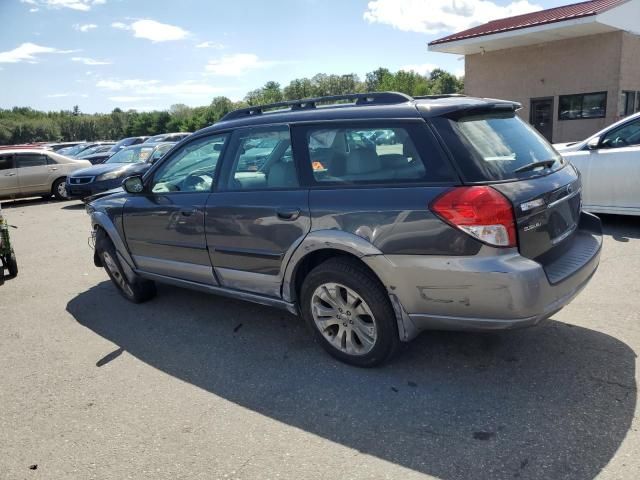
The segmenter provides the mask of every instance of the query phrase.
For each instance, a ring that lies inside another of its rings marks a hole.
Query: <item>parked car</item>
[[[56,152],[62,155],[73,158],[75,155],[92,146],[92,143],[87,142],[83,142],[75,145],[62,148]]]
[[[113,142],[109,142],[100,144],[87,148],[78,154],[73,158],[78,158],[83,159],[91,155],[98,153],[102,153],[110,151],[110,150],[114,144]]]
[[[314,108],[326,98],[286,102],[291,107],[274,112],[274,106],[255,106],[228,113],[219,123],[198,132],[176,146],[144,175],[133,175],[123,181],[124,191],[98,199],[87,205],[96,239],[94,261],[105,269],[119,291],[132,302],[143,302],[155,296],[155,281],[279,307],[301,315],[323,348],[340,360],[359,366],[375,366],[389,358],[400,344],[426,329],[495,330],[535,325],[558,311],[583,290],[599,264],[602,236],[599,218],[581,211],[580,175],[539,134],[516,116],[519,103],[457,96],[415,99],[399,93],[383,92],[340,96],[355,103]],[[244,170],[241,160],[247,148],[267,140],[274,146],[259,170]],[[392,133],[397,146],[369,146],[354,140],[378,129]]]
[[[553,145],[563,157],[575,165],[582,174],[583,208],[589,212],[630,215],[640,215],[640,134],[640,113],[636,113],[602,130],[582,141]]]
[[[171,142],[178,142],[191,135],[191,132],[177,132],[173,133],[166,133],[153,136],[146,139],[144,143],[148,143]]]
[[[72,142],[68,142],[50,143],[46,143],[42,145],[43,147],[51,150],[57,152],[62,149],[75,146],[81,143],[85,143],[84,141],[80,142],[78,141],[74,141]]]
[[[65,182],[66,177],[76,170],[82,169],[91,165],[88,161],[72,159],[51,151],[42,149],[0,150],[0,198],[14,198],[34,196],[49,197],[53,194],[58,200],[68,199]]]
[[[67,179],[67,190],[70,197],[83,199],[100,192],[108,191],[120,186],[123,178],[131,175],[142,174],[156,161],[174,145],[174,143],[164,143],[160,144],[148,145],[140,144],[125,148],[109,157],[105,162],[77,171]]]
[[[123,139],[119,141],[114,145],[112,146],[111,150],[110,150],[112,154],[117,152],[129,146],[137,145],[142,143],[150,137],[144,136],[139,136],[137,137],[128,137]]]

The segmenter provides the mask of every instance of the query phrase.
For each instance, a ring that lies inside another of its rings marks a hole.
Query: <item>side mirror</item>
[[[599,148],[600,144],[600,137],[593,137],[595,138],[590,139],[587,144],[587,148],[590,150],[595,150]]]
[[[141,176],[136,175],[136,176],[127,177],[123,182],[122,185],[125,191],[132,194],[137,194],[143,192],[144,186]]]

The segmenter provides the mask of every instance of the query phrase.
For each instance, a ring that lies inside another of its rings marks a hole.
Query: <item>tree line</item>
[[[464,80],[440,69],[435,69],[428,75],[422,75],[413,71],[392,72],[384,67],[366,74],[363,81],[356,74],[336,75],[318,74],[310,78],[295,79],[283,87],[277,82],[269,81],[262,87],[248,92],[242,101],[234,102],[223,96],[215,97],[208,106],[191,107],[181,104],[172,105],[168,110],[143,112],[132,110],[125,111],[118,108],[107,114],[96,113],[92,114],[82,113],[78,105],[71,110],[64,110],[56,112],[45,112],[26,107],[15,107],[11,109],[0,109],[0,144],[16,144],[40,141],[63,141],[117,139],[132,136],[153,135],[164,132],[195,131],[218,121],[227,113],[238,108],[295,99],[352,93],[382,91],[397,91],[413,96],[452,93],[462,93]]]

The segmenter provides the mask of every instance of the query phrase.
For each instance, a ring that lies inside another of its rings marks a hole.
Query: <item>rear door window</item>
[[[230,156],[233,160],[227,186],[227,190],[256,190],[269,189],[273,190],[288,189],[293,189],[299,186],[296,167],[294,161],[289,130],[288,126],[277,126],[275,127],[260,127],[238,130],[234,137],[234,153]]]
[[[564,160],[538,132],[513,113],[507,113],[493,113],[464,116],[452,119],[442,117],[434,118],[432,122],[443,139],[465,180],[471,182],[515,180],[550,173],[564,166]],[[535,168],[526,168],[541,162],[545,164]]]
[[[7,154],[9,155],[0,155],[0,171],[3,170],[14,169],[13,156],[12,154]]]
[[[312,173],[312,182],[318,184],[363,184],[431,182],[436,183],[455,181],[455,175],[433,136],[424,124],[413,124],[399,125],[391,123],[383,124],[306,127],[305,141],[308,157],[308,164]]]
[[[40,154],[17,154],[17,167],[22,168],[44,166],[47,164],[47,156]]]

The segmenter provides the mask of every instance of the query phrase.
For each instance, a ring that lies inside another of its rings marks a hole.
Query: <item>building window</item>
[[[634,91],[624,91],[624,116],[627,116],[639,111],[640,111],[640,92]]]
[[[563,95],[559,97],[559,105],[558,116],[559,120],[587,119],[588,118],[602,118],[606,116],[606,110],[607,92],[597,92],[595,93],[590,93],[570,95]]]

